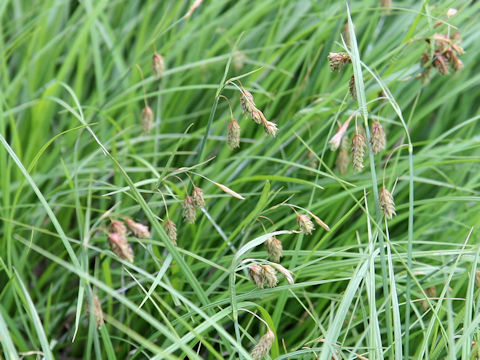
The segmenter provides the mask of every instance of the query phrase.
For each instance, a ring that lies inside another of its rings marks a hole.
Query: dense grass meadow
[[[480,1],[283,0],[239,1],[225,0],[1,0],[0,13],[0,359],[422,359],[480,359],[480,145]]]

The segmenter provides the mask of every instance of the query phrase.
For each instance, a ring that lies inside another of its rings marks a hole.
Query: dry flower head
[[[271,237],[265,241],[265,245],[267,250],[269,259],[275,262],[279,262],[281,257],[283,256],[283,249],[281,241],[279,240],[275,237]]]
[[[352,148],[351,146],[352,154],[352,163],[355,170],[359,172],[360,171],[364,168],[364,163],[365,149],[366,145],[364,137],[360,134],[359,133],[355,134],[352,140]]]
[[[185,220],[186,221],[191,224],[195,223],[196,217],[196,207],[194,199],[191,196],[187,195],[184,200],[183,203],[183,216]]]
[[[371,125],[371,142],[372,150],[374,154],[377,154],[386,148],[386,135],[380,123],[376,121],[373,121]]]
[[[228,128],[227,139],[227,141],[228,145],[233,149],[238,148],[240,145],[240,127],[237,121],[233,119],[229,122]]]
[[[134,253],[127,240],[125,235],[115,232],[109,233],[108,239],[111,246],[112,250],[116,255],[122,259],[127,261],[133,263],[134,257]]]
[[[150,236],[149,228],[147,226],[137,222],[126,216],[125,221],[127,225],[134,235],[135,236],[139,238],[149,238]]]
[[[384,214],[387,219],[392,219],[393,216],[396,215],[395,208],[394,200],[392,194],[384,187],[382,187],[382,188],[379,195],[380,207]]]
[[[297,223],[299,227],[301,232],[305,234],[310,235],[315,228],[314,227],[313,223],[308,215],[304,214],[298,214],[297,217]]]
[[[333,72],[341,69],[346,63],[351,62],[351,60],[350,56],[346,53],[340,52],[342,53],[335,53],[331,52],[328,56],[330,71]]]
[[[251,357],[255,360],[260,360],[268,354],[270,350],[275,339],[275,336],[272,330],[268,329],[267,333],[263,336],[260,339],[258,343],[253,349],[251,352]]]
[[[177,245],[176,241],[177,239],[177,229],[175,223],[171,220],[169,219],[165,221],[164,226],[165,231],[167,235],[174,245]]]

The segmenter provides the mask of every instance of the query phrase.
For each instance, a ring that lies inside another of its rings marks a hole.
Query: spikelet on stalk
[[[196,208],[204,208],[205,206],[205,201],[203,195],[203,191],[201,188],[194,186],[192,193],[193,200]]]
[[[371,125],[371,142],[372,150],[374,154],[377,154],[386,148],[386,135],[384,130],[380,123],[376,121],[373,121]]]
[[[268,329],[267,333],[263,336],[260,339],[258,343],[253,349],[251,353],[251,357],[255,360],[260,360],[266,356],[269,352],[275,339],[275,336],[272,330]]]
[[[342,53],[335,53],[331,52],[328,56],[330,71],[333,72],[339,70],[347,63],[351,62],[351,60],[350,56],[346,53],[340,52]]]
[[[382,187],[382,188],[379,195],[380,207],[384,214],[387,219],[392,219],[393,216],[396,215],[395,208],[394,200],[392,194],[384,187]]]
[[[366,145],[364,137],[360,134],[358,133],[356,134],[355,134],[352,140],[352,144],[351,148],[352,152],[352,163],[355,170],[359,172],[364,168],[364,163],[365,149]]]
[[[233,149],[238,148],[240,145],[240,127],[238,123],[235,119],[232,119],[229,123],[228,127],[227,140],[227,144]]]
[[[301,232],[305,234],[310,235],[315,228],[314,227],[313,223],[308,215],[304,214],[298,214],[297,217],[297,223],[299,227]]]
[[[272,266],[268,265],[261,265],[263,276],[268,287],[271,288],[275,287],[278,283],[278,280],[276,276],[276,271]]]
[[[123,222],[122,222],[118,220],[112,220],[111,224],[110,225],[110,229],[112,232],[121,234],[125,236],[127,235],[127,229]]]
[[[152,71],[155,75],[157,79],[161,78],[165,69],[165,64],[163,56],[155,52],[152,58]]]
[[[241,95],[240,97],[242,108],[245,114],[251,116],[252,120],[259,124],[263,125],[265,132],[270,136],[275,137],[278,131],[277,125],[274,123],[267,120],[264,115],[262,111],[257,108],[254,101],[253,96],[250,92],[242,87],[241,90]]]
[[[186,221],[191,224],[195,223],[196,217],[196,208],[194,198],[188,195],[184,198],[183,205],[183,216],[185,220]]]
[[[165,231],[167,235],[174,245],[177,245],[177,241],[176,243],[177,237],[177,229],[175,223],[171,220],[169,219],[165,221],[164,226]]]
[[[263,289],[266,280],[261,266],[257,264],[251,264],[249,268],[249,274],[252,281],[257,287]]]
[[[142,111],[141,118],[141,122],[143,131],[145,134],[149,134],[152,130],[154,126],[154,114],[151,108],[147,105],[146,104]]]
[[[281,241],[279,240],[275,237],[271,237],[265,241],[265,245],[267,250],[269,259],[275,262],[279,262],[281,257],[283,256],[283,249]]]
[[[126,216],[125,221],[127,225],[134,235],[135,236],[139,238],[149,238],[150,236],[149,228],[147,226],[137,222]]]
[[[122,259],[127,261],[133,263],[134,257],[133,251],[128,242],[125,235],[119,233],[113,232],[109,234],[108,239],[111,246],[112,250],[116,255]]]
[[[281,265],[277,263],[272,263],[272,266],[276,268],[285,278],[290,285],[294,284],[294,281],[293,277],[292,272]]]

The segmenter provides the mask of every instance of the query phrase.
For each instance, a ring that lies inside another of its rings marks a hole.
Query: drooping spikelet
[[[126,236],[127,232],[127,229],[123,222],[122,222],[118,220],[113,220],[110,225],[110,229],[112,232],[121,234],[125,236]]]
[[[272,330],[268,329],[267,333],[263,336],[260,339],[258,343],[253,349],[251,353],[251,357],[255,360],[260,360],[268,354],[270,350],[275,339],[275,336]]]
[[[386,137],[385,132],[382,127],[380,123],[376,121],[373,121],[371,125],[371,144],[373,153],[376,154],[380,152],[385,149],[386,145]]]
[[[357,94],[355,82],[355,78],[353,74],[349,82],[349,90],[351,95],[354,100],[357,100]]]
[[[363,136],[357,133],[358,134],[355,134],[352,140],[352,148],[351,146],[352,154],[352,160],[353,166],[356,171],[360,171],[363,169],[364,165],[365,148],[366,146],[365,141]]]
[[[384,187],[382,187],[379,196],[380,205],[381,209],[384,213],[386,218],[390,219],[396,214],[395,210],[395,206],[393,197],[389,191]]]
[[[165,69],[165,64],[163,56],[159,54],[155,53],[154,54],[152,58],[152,71],[155,75],[157,79],[161,78],[162,75]]]
[[[127,261],[133,263],[134,257],[133,251],[128,242],[125,235],[115,232],[109,233],[108,239],[111,246],[113,252],[122,259]]]
[[[310,235],[315,228],[314,227],[313,223],[308,215],[304,214],[298,214],[297,219],[297,223],[300,229],[300,231],[308,235]]]
[[[448,67],[448,63],[446,59],[443,55],[437,54],[433,62],[433,65],[440,74],[444,75],[448,75],[449,73]]]
[[[175,223],[171,220],[169,219],[165,221],[164,226],[165,231],[167,235],[174,245],[177,245],[176,241],[177,239],[177,231]]]
[[[256,106],[254,101],[253,96],[250,92],[242,87],[241,90],[241,97],[240,95],[241,105],[243,110],[246,115],[251,115],[254,109],[256,109]]]
[[[272,266],[268,265],[261,265],[262,269],[262,272],[266,283],[269,288],[273,288],[274,287],[278,284],[278,280],[276,276],[276,271]]]
[[[283,256],[283,250],[282,243],[275,237],[270,237],[270,238],[266,240],[265,244],[268,254],[269,259],[275,262],[279,262],[281,257]]]
[[[350,56],[346,53],[334,53],[330,52],[328,56],[330,71],[333,72],[337,70],[340,70],[346,63],[351,62],[351,60]]]
[[[186,221],[191,224],[195,223],[196,217],[196,208],[194,198],[188,195],[184,198],[183,205],[183,216],[185,220]]]
[[[263,113],[263,112],[256,108],[254,108],[250,113],[251,116],[254,121],[258,124],[265,124],[267,121]]]
[[[228,144],[232,149],[237,148],[240,146],[240,127],[237,121],[233,119],[229,122],[227,137],[227,142]]]
[[[147,105],[142,109],[141,122],[143,131],[145,134],[149,134],[152,130],[154,125],[154,115],[152,109]]]
[[[272,263],[272,267],[273,265],[285,278],[290,285],[294,284],[294,280],[293,277],[292,272],[281,265],[277,263]]]
[[[252,281],[257,287],[263,289],[266,280],[264,275],[263,272],[262,267],[256,264],[252,264],[249,268],[249,274]]]
[[[192,195],[194,201],[195,207],[200,208],[204,208],[205,206],[205,201],[203,195],[203,191],[201,188],[194,186],[193,190]]]
[[[275,137],[278,131],[277,125],[274,123],[269,121],[265,121],[263,124],[265,132],[270,136],[273,137]]]
[[[134,235],[139,238],[149,238],[150,234],[149,230],[147,226],[137,222],[126,216],[125,221],[127,225]]]

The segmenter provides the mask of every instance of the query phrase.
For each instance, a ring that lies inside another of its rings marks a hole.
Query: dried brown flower
[[[361,171],[364,167],[364,162],[365,150],[366,144],[363,136],[357,133],[358,134],[355,134],[352,140],[352,160],[353,166],[356,171]]]
[[[112,250],[116,255],[122,259],[127,261],[133,263],[134,257],[134,253],[127,240],[125,235],[113,232],[109,234],[108,240],[111,246]]]
[[[205,201],[203,195],[203,191],[201,188],[194,186],[193,190],[192,195],[194,202],[195,206],[198,208],[204,208],[205,206]]]
[[[443,75],[447,75],[449,74],[448,65],[446,58],[443,55],[437,54],[433,62],[433,65],[439,73]]]
[[[275,336],[272,330],[268,329],[267,333],[263,336],[260,339],[258,343],[253,349],[251,353],[251,357],[255,360],[260,360],[269,353],[270,350],[275,339]]]
[[[167,235],[174,245],[177,245],[176,241],[177,239],[177,229],[175,223],[171,220],[169,219],[165,221],[164,226],[165,231]]]
[[[351,60],[350,56],[346,53],[334,53],[330,52],[328,56],[329,63],[330,67],[330,71],[333,72],[337,70],[340,70],[346,63],[351,62]]]
[[[267,239],[265,243],[266,248],[269,256],[269,259],[275,262],[279,262],[281,257],[283,256],[283,249],[281,241],[279,240],[275,237],[270,237],[272,238]]]
[[[276,268],[285,278],[290,285],[294,284],[294,281],[293,277],[292,272],[281,265],[277,263],[272,263],[272,266]]]
[[[396,216],[394,200],[392,194],[384,187],[382,187],[382,188],[379,195],[380,207],[383,212],[384,212],[385,216],[387,219],[391,219],[395,214]]]
[[[191,224],[195,223],[196,217],[196,208],[194,198],[188,195],[184,198],[183,205],[183,216],[185,220],[186,221]]]
[[[385,132],[382,127],[380,123],[376,121],[373,121],[371,125],[371,142],[372,150],[374,154],[377,154],[386,148],[386,137]]]
[[[304,214],[298,214],[297,217],[297,223],[300,229],[300,231],[308,235],[310,235],[315,228],[314,227],[313,223],[308,215]]]
[[[228,144],[232,149],[237,148],[240,146],[240,127],[237,121],[233,119],[229,122],[227,137],[227,142]]]
[[[265,131],[269,136],[275,137],[278,131],[277,125],[274,123],[269,121],[265,121],[263,124]]]
[[[240,98],[241,104],[243,110],[246,115],[251,115],[254,109],[256,109],[256,106],[254,101],[253,96],[250,92],[242,87],[241,90],[241,94]]]
[[[127,225],[134,235],[139,238],[146,238],[150,237],[150,233],[148,228],[147,226],[137,222],[126,216],[125,221]]]

